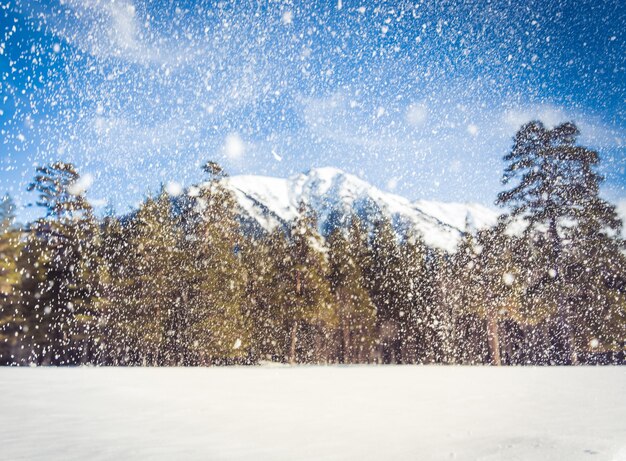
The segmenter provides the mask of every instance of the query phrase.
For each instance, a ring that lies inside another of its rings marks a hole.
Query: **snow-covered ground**
[[[340,460],[376,460],[626,460],[626,368],[518,368],[386,366],[372,367],[340,367],[165,369],[84,368],[76,369],[0,369],[0,458],[10,460],[159,459]]]

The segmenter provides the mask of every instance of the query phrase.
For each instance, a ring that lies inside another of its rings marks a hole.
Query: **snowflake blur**
[[[23,191],[30,177],[32,164],[60,160],[71,161],[95,179],[88,197],[103,210],[106,203],[124,211],[164,183],[191,184],[199,179],[199,166],[209,157],[225,162],[230,172],[287,176],[320,166],[335,166],[412,199],[471,200],[490,205],[499,187],[500,156],[509,148],[511,135],[525,122],[537,117],[551,126],[570,119],[578,123],[584,144],[603,149],[603,171],[609,176],[603,193],[615,200],[624,197],[625,63],[624,16],[618,0],[597,5],[568,2],[535,2],[522,7],[491,4],[485,7],[468,2],[415,3],[349,2],[161,2],[88,0],[0,2],[3,34],[0,38],[1,99],[0,104],[0,180],[15,198],[21,215],[30,199]]]

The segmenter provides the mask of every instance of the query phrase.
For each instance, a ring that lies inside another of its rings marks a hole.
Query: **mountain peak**
[[[317,212],[320,229],[323,233],[329,232],[337,223],[344,222],[351,213],[355,213],[368,225],[383,216],[389,218],[400,237],[413,232],[419,234],[427,245],[450,252],[455,250],[469,220],[476,229],[492,226],[496,221],[498,215],[495,211],[478,204],[451,203],[421,200],[412,203],[404,197],[382,191],[358,177],[333,167],[318,167],[286,179],[251,175],[230,177],[225,180],[225,184],[234,194],[241,208],[243,222],[262,231],[268,231],[276,227],[285,226],[298,216],[298,208],[301,201]]]
[[[306,172],[306,176],[313,176],[324,177],[329,178],[337,176],[344,176],[348,174],[340,169],[335,167],[327,166],[323,167],[319,167],[311,168]]]

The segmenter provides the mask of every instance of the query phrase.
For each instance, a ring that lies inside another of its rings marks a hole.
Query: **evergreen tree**
[[[380,360],[384,363],[390,363],[401,362],[403,311],[401,299],[403,263],[400,247],[394,230],[389,220],[383,217],[374,224],[370,245],[370,265],[367,271],[367,280],[369,292],[377,310],[377,324]]]
[[[470,290],[475,278],[477,254],[480,250],[472,233],[466,232],[459,245],[456,252],[450,259],[442,278],[442,292],[446,304],[452,313],[455,335],[458,339],[454,345],[453,354],[456,360],[463,364],[469,364],[482,363],[488,354],[486,349],[487,339],[483,322],[479,315],[474,307],[477,303],[475,298],[476,290]]]
[[[330,288],[327,278],[328,264],[324,242],[317,230],[315,215],[303,204],[299,205],[299,214],[290,229],[290,245],[287,272],[291,275],[292,281],[285,294],[287,321],[289,325],[289,345],[288,362],[293,363],[300,361],[309,361],[318,362],[325,361],[327,357],[326,353],[332,333],[337,321],[336,309],[332,299]],[[307,340],[302,346],[300,357],[298,357],[298,341],[302,333]]]
[[[439,334],[438,330],[442,323],[438,317],[433,297],[434,293],[433,289],[436,282],[434,276],[434,269],[429,258],[427,248],[419,235],[415,233],[410,233],[400,247],[401,252],[400,283],[396,289],[400,290],[396,295],[400,304],[399,318],[400,326],[400,335],[402,346],[401,355],[403,363],[413,363],[424,360],[428,354],[427,349],[431,348]]]
[[[567,252],[567,259],[564,264],[566,272],[565,277],[569,304],[574,307],[571,313],[571,326],[574,333],[573,338],[575,351],[584,353],[595,352],[614,354],[624,350],[624,338],[626,338],[626,255],[624,254],[622,241],[612,236],[597,233],[593,235],[574,239],[581,243]],[[583,228],[578,228],[577,232],[584,232]]]
[[[18,353],[18,346],[23,345],[23,335],[28,332],[28,326],[18,303],[20,287],[22,277],[19,265],[19,260],[23,245],[20,239],[21,231],[13,227],[15,218],[14,211],[15,207],[11,198],[7,195],[0,200],[0,364],[8,365],[19,362]]]
[[[133,353],[138,357],[138,351],[130,351],[131,343],[130,339],[136,332],[129,331],[126,325],[130,304],[125,296],[132,291],[131,285],[132,280],[127,276],[133,250],[130,246],[129,238],[130,234],[129,229],[131,224],[124,226],[121,220],[111,212],[102,221],[102,242],[100,254],[105,269],[103,273],[104,277],[101,281],[103,293],[102,300],[102,315],[99,330],[101,338],[99,345],[101,357],[100,363],[108,365],[124,365],[134,363],[128,358]]]
[[[376,319],[376,309],[370,298],[366,288],[364,275],[358,257],[363,251],[364,242],[361,226],[357,217],[353,216],[346,237],[341,228],[336,228],[328,238],[330,267],[330,287],[335,298],[339,327],[340,344],[339,359],[340,363],[362,362],[369,358]]]
[[[459,282],[454,275],[454,258],[442,250],[431,249],[427,261],[427,268],[428,280],[426,284],[427,303],[424,316],[420,323],[420,328],[423,332],[422,349],[420,361],[430,363],[458,363],[460,358],[459,351],[466,346],[470,339],[474,339],[474,334],[459,335],[458,323],[464,323],[465,319],[461,316],[462,322],[458,321],[458,314],[455,303],[450,301],[458,294],[457,289]],[[473,358],[462,363],[476,363]]]
[[[8,195],[0,199],[0,300],[3,300],[3,305],[14,292],[14,288],[19,282],[21,278],[17,269],[17,256],[19,253],[20,242],[19,241],[20,233],[18,229],[13,228],[15,217],[14,211],[15,207],[11,198]]]
[[[291,334],[294,321],[292,309],[287,309],[293,302],[293,266],[290,251],[290,246],[285,232],[278,227],[262,238],[248,242],[244,249],[244,263],[248,273],[246,289],[246,298],[249,308],[252,330],[252,343],[253,355],[259,359],[279,361],[286,361],[290,360],[291,343],[292,339]],[[294,353],[293,361],[297,360]]]
[[[464,238],[455,257],[453,277],[456,282],[456,303],[462,317],[468,338],[474,351],[467,354],[460,350],[463,360],[476,361],[483,350],[480,345],[476,346],[475,342],[485,340],[487,347],[489,364],[502,365],[502,349],[508,347],[502,344],[503,337],[501,330],[503,323],[512,318],[519,320],[524,317],[522,302],[526,280],[516,254],[517,240],[507,235],[501,225],[490,229],[480,231],[476,237],[469,234]],[[485,326],[482,333],[480,324],[473,323],[477,320]]]
[[[512,151],[503,158],[508,163],[503,178],[504,185],[517,180],[513,188],[499,194],[497,203],[509,208],[511,217],[526,221],[526,237],[531,238],[532,234],[545,231],[546,235],[544,251],[550,260],[544,271],[554,274],[548,290],[557,307],[558,334],[560,338],[559,353],[556,359],[558,363],[576,363],[576,353],[571,322],[573,316],[572,309],[580,307],[572,305],[567,294],[567,271],[565,267],[569,248],[584,245],[584,241],[568,240],[580,235],[580,229],[585,229],[584,234],[587,239],[595,239],[608,230],[618,231],[621,225],[613,207],[599,197],[599,186],[604,179],[595,170],[599,161],[599,153],[575,144],[579,131],[573,123],[565,123],[548,130],[540,121],[525,124],[516,135]]]
[[[111,272],[111,285],[109,293],[112,308],[107,319],[115,327],[114,340],[123,354],[119,359],[122,363],[150,365],[175,364],[176,353],[172,345],[178,339],[179,331],[171,328],[170,320],[174,316],[179,305],[180,260],[181,254],[178,244],[181,238],[180,230],[176,225],[169,196],[163,191],[156,197],[147,199],[124,228],[122,239],[127,242],[127,248],[119,262],[119,268]]]
[[[220,166],[214,162],[208,162],[204,169],[210,176],[210,180],[199,188],[199,193],[195,199],[191,222],[191,236],[186,240],[185,261],[182,266],[183,284],[186,288],[182,290],[181,297],[188,306],[185,313],[186,318],[177,321],[187,324],[187,340],[191,345],[194,359],[199,364],[240,362],[248,360],[251,339],[249,313],[245,304],[246,274],[240,255],[242,238],[236,218],[236,201],[220,181],[226,176]]]
[[[98,322],[99,262],[97,257],[98,230],[91,207],[84,197],[79,175],[73,165],[58,162],[37,169],[37,174],[29,189],[38,193],[37,204],[46,209],[46,216],[33,224],[27,243],[29,253],[43,262],[45,278],[39,281],[34,295],[38,302],[33,307],[39,311],[34,316],[40,320],[39,327],[44,331],[40,362],[61,365],[92,362],[94,348],[92,333]]]
[[[519,271],[514,262],[513,253],[513,244],[500,227],[480,231],[478,240],[480,249],[475,260],[474,275],[478,276],[471,281],[472,285],[468,289],[474,292],[474,299],[480,301],[473,307],[485,321],[490,363],[494,365],[502,365],[502,346],[501,323],[519,308],[522,286],[522,282]]]

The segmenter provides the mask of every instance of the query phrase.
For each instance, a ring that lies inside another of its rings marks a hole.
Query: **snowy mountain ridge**
[[[450,252],[454,252],[463,232],[485,228],[495,224],[498,215],[497,211],[475,203],[451,203],[423,200],[412,202],[403,197],[383,191],[355,176],[335,168],[325,167],[312,169],[306,173],[298,174],[285,179],[253,175],[241,175],[224,178],[223,183],[234,195],[241,209],[242,219],[247,226],[266,231],[285,225],[298,216],[298,207],[301,202],[312,208],[318,215],[320,229],[325,233],[346,220],[352,211],[369,225],[382,216],[389,218],[398,232],[403,234],[417,232],[428,246]]]

